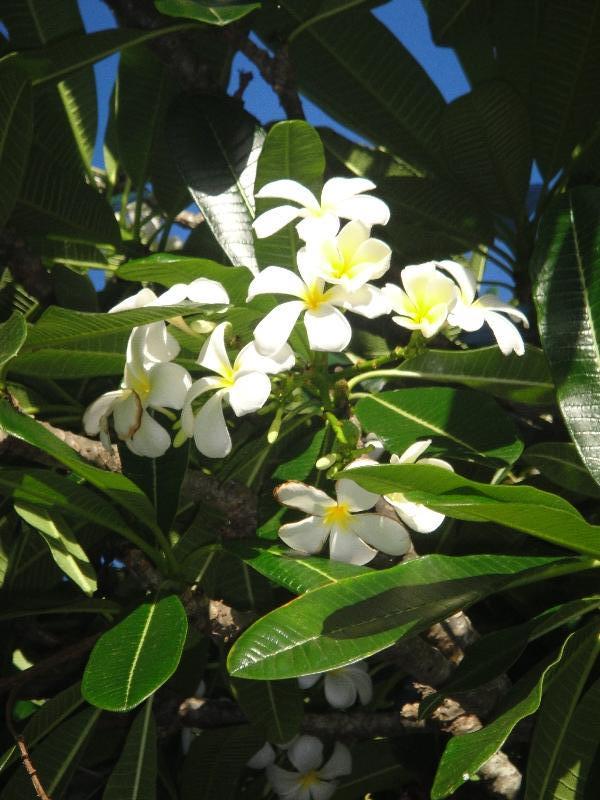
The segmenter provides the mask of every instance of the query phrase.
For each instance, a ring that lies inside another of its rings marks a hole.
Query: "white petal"
[[[159,296],[152,304],[159,306],[177,305],[187,300],[188,292],[188,288],[187,284],[181,283],[176,283]]]
[[[427,438],[426,440],[418,441],[410,446],[399,456],[393,454],[390,459],[390,464],[414,464],[417,460],[431,444],[432,440]]]
[[[369,238],[360,245],[355,254],[355,258],[356,262],[362,265],[368,265],[371,271],[371,275],[370,279],[377,279],[383,276],[389,270],[391,257],[391,249],[387,244],[380,240],[375,238]]]
[[[192,742],[195,737],[193,730],[189,727],[184,727],[181,732],[181,746],[183,754],[186,756],[190,748]]]
[[[220,282],[202,277],[191,282],[187,288],[187,296],[190,301],[201,304],[214,304],[225,305],[229,304],[230,300],[227,292]]]
[[[350,752],[346,746],[336,741],[332,755],[319,772],[320,778],[329,779],[351,774],[352,769],[352,758]]]
[[[295,356],[293,351],[289,345],[285,344],[282,349],[270,357],[263,355],[257,350],[255,341],[246,345],[239,353],[234,364],[234,368],[244,372],[262,372],[268,374],[275,374],[292,369],[295,363]]]
[[[413,530],[420,533],[430,533],[436,530],[442,523],[445,518],[443,514],[432,510],[421,504],[415,503],[405,500],[401,494],[397,496],[403,499],[397,500],[395,494],[386,495],[386,500],[391,504],[402,521]]]
[[[261,321],[254,330],[254,335],[257,349],[261,354],[273,357],[283,349],[300,314],[305,307],[304,301],[295,300],[281,304],[270,311]]]
[[[349,344],[352,334],[351,326],[342,313],[332,305],[325,303],[314,310],[307,310],[304,316],[304,322],[308,337],[310,348],[315,351],[336,352],[342,352]]]
[[[256,217],[252,224],[256,237],[260,239],[268,237],[280,230],[300,215],[298,207],[285,204],[268,210]]]
[[[177,341],[168,331],[166,324],[160,321],[142,327],[145,332],[145,338],[143,344],[143,353],[144,363],[170,361],[176,357],[180,351],[180,347]]]
[[[483,307],[477,305],[477,303],[468,305],[459,300],[451,309],[448,315],[448,321],[450,325],[460,327],[463,331],[472,332],[478,330],[485,324],[485,313]]]
[[[340,709],[347,709],[355,703],[357,698],[357,691],[351,679],[345,674],[343,670],[336,670],[331,673],[326,674],[324,682],[324,691],[326,700],[332,707]]]
[[[379,288],[366,283],[358,290],[350,294],[344,303],[344,308],[367,318],[372,319],[390,313],[390,303],[385,293]]]
[[[111,414],[116,403],[117,403],[129,393],[122,390],[117,390],[103,394],[88,406],[83,416],[83,423],[84,429],[87,435],[94,436],[104,429],[106,418]]]
[[[144,288],[132,296],[127,298],[111,308],[108,313],[113,313],[127,310],[131,310],[147,306],[154,302],[157,298],[156,294],[148,288]]]
[[[369,240],[370,228],[358,220],[352,220],[343,226],[336,238],[337,247],[342,255],[348,260],[354,257],[355,253],[363,244]]]
[[[202,378],[194,382],[189,389],[185,400],[181,417],[182,428],[188,437],[192,436],[194,432],[194,425],[195,421],[192,406],[192,402],[199,396],[208,391],[221,389],[223,379],[211,376]]]
[[[248,289],[247,302],[251,301],[256,296],[262,294],[281,294],[290,295],[295,297],[302,298],[306,288],[300,277],[290,270],[275,266],[269,266],[260,272],[251,282]]]
[[[323,516],[329,508],[336,505],[335,501],[324,492],[316,488],[298,481],[289,481],[277,487],[274,491],[274,495],[277,500],[284,505],[300,510],[311,515]]]
[[[293,549],[306,554],[315,554],[321,552],[330,530],[329,526],[325,525],[321,517],[314,516],[310,516],[305,519],[295,523],[291,523],[281,526],[278,533],[280,538],[290,547]]]
[[[304,689],[308,689],[313,687],[319,680],[323,673],[319,672],[321,673],[317,673],[298,677],[298,684],[300,688]]]
[[[463,302],[468,305],[472,303],[475,297],[476,291],[476,280],[473,272],[460,264],[449,260],[442,260],[437,262],[437,266],[449,273],[459,286]]]
[[[380,495],[368,491],[359,486],[357,483],[349,479],[342,478],[336,482],[335,486],[337,498],[339,503],[347,503],[350,511],[355,512],[364,511],[373,507],[379,499]],[[377,462],[366,459],[358,459],[346,467],[346,469],[351,469],[356,467],[377,466]]]
[[[225,331],[230,323],[225,322],[218,325],[213,331],[204,344],[197,360],[199,365],[224,377],[229,377],[231,373],[231,364],[226,350],[224,341]]]
[[[301,777],[298,773],[285,770],[277,765],[273,764],[267,768],[267,774],[268,780],[272,788],[279,796],[288,800],[299,800],[299,791],[302,787],[300,781]]]
[[[329,800],[334,794],[337,788],[337,784],[334,782],[321,781],[319,780],[309,785],[308,789],[311,800]]]
[[[138,429],[141,423],[142,415],[142,405],[138,396],[135,392],[123,393],[121,401],[116,404],[113,409],[113,417],[115,430],[120,439],[125,440],[130,439]]]
[[[318,209],[320,204],[314,194],[308,189],[298,182],[290,179],[280,179],[266,184],[255,194],[255,198],[279,198],[296,202],[301,206],[305,208]]]
[[[232,445],[230,435],[225,420],[222,407],[223,392],[219,391],[210,397],[196,415],[194,426],[194,440],[197,448],[204,455],[210,458],[223,458],[229,454]]]
[[[366,544],[350,530],[343,530],[335,527],[331,535],[330,542],[330,558],[334,560],[357,565],[364,565],[373,559],[376,555],[377,551]]]
[[[251,372],[246,374],[236,377],[234,384],[228,392],[228,397],[229,403],[235,414],[239,417],[256,411],[264,405],[268,398],[271,391],[271,383],[266,374],[259,372]]]
[[[478,298],[474,306],[483,306],[486,314],[488,310],[491,311],[503,312],[521,322],[525,328],[529,328],[529,323],[527,317],[517,308],[501,300],[494,295],[487,294]]]
[[[359,177],[350,178],[336,177],[330,179],[324,184],[321,195],[321,202],[322,206],[334,206],[342,202],[363,192],[371,191],[376,188],[375,184],[371,181],[367,179]]]
[[[178,364],[165,362],[153,365],[147,373],[151,388],[149,393],[145,399],[146,406],[155,407],[164,407],[179,409],[183,407],[188,391],[193,383],[187,370]]]
[[[499,313],[492,311],[485,312],[485,320],[490,327],[499,346],[501,351],[505,355],[509,355],[514,351],[516,355],[521,356],[525,353],[524,343],[520,333],[514,324]]]
[[[169,448],[171,444],[171,439],[169,433],[153,418],[145,410],[142,414],[141,423],[138,429],[133,436],[125,442],[128,448],[137,455],[152,458],[157,458],[163,455]]]
[[[382,515],[365,513],[353,515],[350,522],[350,528],[352,532],[365,542],[380,551],[390,555],[397,556],[402,555],[407,552],[410,547],[410,539],[403,524]]]
[[[275,761],[276,756],[275,751],[269,742],[265,742],[261,749],[259,750],[247,761],[246,766],[253,769],[260,770],[265,769]]]
[[[331,212],[322,212],[317,216],[303,214],[304,218],[296,225],[296,229],[300,238],[306,242],[333,237],[337,234],[340,226],[339,216]]]
[[[371,677],[364,662],[358,662],[344,667],[344,670],[351,678],[356,688],[362,705],[366,705],[371,702],[373,695],[373,686]]]
[[[321,766],[323,759],[323,743],[317,738],[310,735],[302,735],[295,740],[288,750],[287,754],[290,761],[293,765],[301,773],[306,773],[312,770],[316,770]]]
[[[369,226],[376,225],[386,225],[390,217],[390,211],[388,206],[381,199],[370,196],[358,196],[348,199],[336,205],[335,210],[340,217],[351,219],[358,220]]]
[[[420,324],[420,328],[425,338],[431,338],[440,330],[445,323],[448,315],[448,304],[443,303],[430,308],[427,317],[422,319]]]

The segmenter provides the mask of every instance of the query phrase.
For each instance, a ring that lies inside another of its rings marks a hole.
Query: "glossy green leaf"
[[[228,4],[217,1],[213,4],[199,2],[199,0],[155,0],[156,8],[162,13],[170,16],[187,18],[214,25],[223,26],[242,18],[254,10],[260,7],[260,3],[244,4]]]
[[[0,195],[0,226],[4,225],[14,206],[25,174],[32,135],[33,113],[31,88],[28,76],[17,64],[15,59],[4,58],[0,63],[0,80],[2,87],[2,93],[0,97],[0,184],[2,188]]]
[[[419,438],[430,437],[449,454],[459,458],[472,459],[499,464],[512,464],[522,452],[522,444],[511,421],[502,411],[493,399],[470,390],[441,387],[404,389],[383,392],[360,399],[356,407],[357,417],[366,431],[375,433],[384,443],[388,450],[399,455]]]
[[[39,509],[32,505],[16,502],[15,510],[27,523],[40,532],[47,544],[54,560],[58,567],[85,593],[91,596],[97,590],[97,575],[85,552],[77,540],[74,532],[60,514],[46,510]]]
[[[527,106],[517,91],[507,83],[500,81],[489,81],[475,87],[471,92],[456,99],[446,109],[442,122],[442,134],[445,152],[450,169],[470,190],[490,207],[515,219],[523,219],[525,196],[528,188],[532,162],[529,119]]]
[[[176,669],[180,659],[187,631],[187,620],[184,608],[176,595],[171,595],[155,602],[145,602],[102,636],[95,645],[85,669],[82,685],[82,694],[92,705],[111,711],[127,711],[138,705],[166,682]]]
[[[595,125],[595,118],[590,109],[597,107],[600,101],[600,11],[595,0],[583,0],[575,5],[559,0],[550,0],[543,5],[543,14],[537,23],[539,32],[533,57],[531,95],[531,108],[536,160],[542,174],[547,181],[568,162],[574,148],[586,140]]]
[[[536,404],[552,404],[554,400],[554,386],[543,351],[528,345],[523,356],[512,354],[508,356],[503,355],[497,346],[492,346],[464,351],[453,351],[428,349],[423,353],[407,360],[399,365],[398,371],[407,377],[445,383],[459,383],[513,402]]]
[[[575,446],[569,442],[540,442],[526,449],[522,456],[522,460],[527,464],[539,470],[542,475],[558,487],[589,497],[600,498],[600,487],[593,479],[582,462]]]
[[[299,732],[303,714],[303,695],[296,680],[280,681],[252,681],[235,678],[232,682],[235,698],[249,721],[261,731],[265,740],[275,744],[283,745],[291,741]]]
[[[584,463],[595,480],[600,484],[600,430],[597,424],[600,412],[600,187],[579,187],[557,199],[545,213],[540,223],[537,242],[531,264],[538,323],[542,343],[556,385],[558,401],[567,427]]]
[[[527,486],[491,485],[470,480],[437,466],[418,465],[363,467],[341,474],[351,478],[365,488],[383,494],[400,492],[412,501],[425,504],[429,507],[453,518],[479,522],[495,522],[569,549],[600,557],[600,527],[588,523],[572,505],[557,495]]]
[[[102,800],[156,800],[157,761],[156,749],[157,745],[156,728],[152,712],[152,699],[149,699],[142,710],[137,715],[130,729],[121,754],[102,795]]]
[[[282,179],[290,179],[298,182],[310,189],[319,197],[325,166],[323,147],[317,132],[304,121],[294,120],[279,122],[271,128],[264,142],[258,161],[254,190],[255,195],[266,184],[272,181]],[[300,244],[295,228],[294,221],[279,232],[263,239],[255,239],[255,251],[259,268],[275,265],[296,269],[296,254]],[[282,204],[282,200],[272,199],[256,199],[256,215]]]
[[[231,676],[264,680],[289,678],[340,667],[378,652],[402,638],[417,634],[431,625],[493,593],[567,572],[589,568],[594,562],[590,559],[562,559],[490,555],[455,557],[430,555],[391,568],[349,578],[311,591],[266,615],[247,629],[234,644],[227,660]]]
[[[97,709],[86,708],[72,716],[53,730],[35,750],[35,767],[45,791],[49,797],[59,797],[69,782],[83,754],[84,749],[101,712]],[[24,769],[20,769],[14,773],[1,794],[2,800],[22,800],[35,796],[31,780]]]
[[[0,324],[0,368],[12,359],[19,351],[27,336],[27,326],[24,318],[19,312],[14,311],[8,320]]]
[[[596,627],[580,647],[563,659],[550,686],[543,696],[538,715],[529,753],[527,766],[525,800],[535,800],[548,797],[552,788],[556,786],[556,773],[562,749],[569,746],[567,736],[581,695],[600,652],[600,618],[596,618]]]
[[[219,98],[205,96],[178,102],[169,112],[168,135],[176,162],[194,200],[203,214],[215,237],[233,264],[246,267],[252,271],[256,270],[251,224],[254,217],[253,189],[256,171],[256,163],[264,138],[264,132],[254,117],[245,112],[238,100],[226,97]]]
[[[335,795],[336,800],[362,800],[369,794],[385,790],[397,792],[400,787],[416,780],[416,775],[399,758],[390,740],[379,739],[360,743],[352,747],[352,774],[339,780],[339,786]]]

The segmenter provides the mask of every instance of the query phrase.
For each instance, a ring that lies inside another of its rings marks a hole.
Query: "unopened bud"
[[[338,459],[338,453],[331,453],[318,459],[315,464],[315,468],[318,470],[324,470],[328,469],[335,464]]]

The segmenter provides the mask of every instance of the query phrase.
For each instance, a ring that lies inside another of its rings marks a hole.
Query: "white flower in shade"
[[[324,693],[327,701],[333,708],[345,709],[355,704],[358,697],[362,705],[366,705],[371,701],[373,694],[372,682],[365,661],[358,661],[353,664],[326,672],[303,676],[297,679],[301,689],[308,689],[315,685],[324,673]]]
[[[457,292],[455,283],[436,269],[435,262],[427,262],[422,264],[407,266],[400,272],[403,288],[391,283],[386,284],[383,291],[393,310],[398,316],[391,317],[397,324],[410,330],[420,330],[425,338],[430,338],[436,334],[446,322],[449,312],[456,300]]]
[[[166,333],[166,327],[161,323],[148,325],[134,328],[128,340],[124,377],[119,390],[105,393],[88,407],[83,418],[84,429],[88,435],[99,435],[105,447],[110,448],[110,440],[108,430],[108,419],[112,414],[114,427],[118,437],[137,455],[151,457],[161,457],[171,445],[170,433],[151,416],[148,409],[162,410],[166,408],[181,409],[192,382],[189,373],[182,366],[157,360],[157,350],[168,350],[168,342],[160,336]]]
[[[248,760],[246,764],[249,768],[259,770],[265,769],[270,765],[274,763],[276,756],[275,750],[269,742],[265,742],[265,744]]]
[[[303,265],[306,272],[309,266],[328,283],[340,285],[350,292],[355,291],[369,281],[382,277],[390,268],[391,248],[382,241],[370,237],[370,229],[361,222],[354,220],[345,225],[336,237],[329,237],[324,239],[310,240],[297,254],[298,265]]]
[[[442,513],[431,510],[422,504],[408,501],[402,493],[391,493],[384,496],[386,500],[391,504],[402,521],[412,529],[420,533],[430,533],[437,529],[442,523],[445,517]],[[392,454],[390,461],[391,465],[410,464],[422,464],[440,467],[453,472],[453,467],[444,460],[432,457],[420,458],[431,443],[431,439],[419,441],[412,445],[401,455]]]
[[[323,765],[323,744],[315,736],[303,735],[294,740],[287,752],[288,759],[297,771],[292,772],[273,764],[267,768],[267,777],[275,793],[285,800],[329,800],[335,792],[338,784],[334,779],[351,773],[352,767],[351,755],[346,745],[336,742],[331,758]]]
[[[389,312],[389,307],[380,290],[366,283],[355,292],[348,292],[341,285],[325,289],[325,281],[317,276],[312,265],[301,259],[298,263],[300,276],[290,270],[275,266],[269,266],[253,279],[248,290],[248,301],[261,294],[281,294],[290,295],[299,299],[283,303],[270,311],[256,327],[254,334],[257,349],[266,355],[273,355],[285,345],[300,314],[304,311],[304,323],[311,349],[315,351],[342,352],[349,344],[352,334],[350,323],[339,309],[344,308],[370,318]]]
[[[295,362],[294,354],[287,344],[271,357],[260,355],[253,342],[241,349],[232,366],[226,350],[224,340],[225,331],[229,323],[221,323],[214,330],[203,346],[198,359],[198,364],[217,375],[201,378],[193,383],[186,397],[181,419],[182,430],[189,437],[193,436],[198,450],[209,458],[223,458],[231,451],[231,440],[223,412],[223,403],[227,400],[237,417],[254,412],[263,406],[269,397],[271,386],[267,373],[274,374],[292,368]],[[203,393],[215,391],[195,415],[192,408],[193,401]]]
[[[476,280],[472,272],[456,262],[448,260],[438,261],[438,267],[449,273],[456,282],[459,290],[457,299],[448,316],[449,323],[469,332],[479,330],[486,322],[491,329],[502,353],[508,355],[513,352],[518,355],[523,355],[525,351],[524,342],[518,329],[504,314],[522,322],[525,328],[529,327],[528,320],[522,312],[491,294],[486,294],[476,299]]]
[[[366,564],[374,558],[378,550],[393,556],[403,555],[410,547],[410,540],[405,529],[399,522],[375,513],[360,513],[372,508],[379,499],[379,495],[366,491],[349,479],[341,479],[336,482],[336,501],[320,490],[297,481],[290,481],[277,487],[274,493],[277,500],[284,505],[306,512],[310,516],[298,522],[283,525],[279,530],[279,537],[291,548],[307,554],[319,553],[330,536],[329,553],[331,559],[358,565]]]
[[[225,305],[229,304],[229,297],[222,284],[214,280],[201,277],[188,284],[177,283],[158,296],[150,288],[143,288],[134,295],[127,298],[110,309],[109,313],[117,312],[145,307],[176,305],[188,301],[199,304],[211,304]]]
[[[200,731],[196,729],[186,726],[181,730],[181,741],[182,751],[186,756],[189,751],[191,744]],[[206,690],[206,685],[203,679],[201,680],[193,696],[195,698],[199,699],[204,697]]]
[[[257,237],[262,238],[270,236],[298,217],[302,218],[296,228],[301,239],[305,241],[315,237],[336,236],[340,226],[340,218],[358,220],[369,227],[376,224],[386,225],[390,215],[388,206],[380,199],[362,194],[376,188],[372,181],[362,178],[342,178],[337,177],[329,180],[323,185],[320,202],[311,191],[296,181],[287,179],[273,181],[264,186],[254,195],[258,198],[278,198],[290,201],[298,205],[282,205],[269,210],[260,215],[254,220],[253,225]]]

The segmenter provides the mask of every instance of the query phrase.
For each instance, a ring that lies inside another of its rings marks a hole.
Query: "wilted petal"
[[[353,533],[365,542],[380,551],[393,556],[404,555],[410,547],[410,539],[406,530],[402,524],[382,515],[370,513],[352,515],[350,523],[350,528]]]
[[[332,707],[340,709],[346,709],[353,705],[356,701],[357,695],[357,691],[352,681],[348,675],[344,674],[344,669],[335,670],[325,675],[324,688],[325,698]]]
[[[178,364],[165,362],[153,365],[148,372],[148,378],[150,385],[150,391],[145,400],[146,405],[152,407],[164,407],[178,409],[183,407],[188,391],[193,383],[187,370]]]
[[[298,683],[300,688],[304,689],[308,689],[313,687],[319,680],[323,673],[319,672],[314,674],[302,676],[298,677]]]
[[[278,198],[292,201],[297,203],[304,208],[319,209],[319,202],[312,192],[297,181],[289,179],[280,179],[266,184],[255,194],[255,198]]]
[[[251,301],[256,296],[262,294],[281,294],[290,295],[295,297],[302,298],[305,291],[305,285],[299,276],[290,270],[275,266],[269,266],[260,272],[251,282],[248,289],[247,302]]]
[[[223,389],[210,397],[196,415],[194,426],[194,439],[197,449],[204,455],[210,458],[223,458],[229,454],[232,445],[231,440],[222,409]]]
[[[246,345],[239,353],[234,364],[234,368],[242,372],[261,372],[269,374],[275,374],[292,369],[295,363],[295,356],[293,351],[289,345],[285,343],[280,351],[269,357],[261,354],[257,349],[255,341]]]
[[[168,450],[171,444],[171,439],[169,433],[145,410],[142,414],[140,426],[133,436],[125,442],[128,448],[137,455],[152,458],[159,458]]]
[[[293,549],[306,554],[315,554],[321,552],[330,530],[329,526],[325,525],[321,517],[315,516],[310,516],[305,519],[295,523],[286,524],[280,527],[278,534],[282,541]]]
[[[317,738],[310,735],[300,735],[293,743],[288,750],[287,754],[290,761],[297,770],[301,773],[306,773],[317,769],[321,766],[323,759],[323,743]]]
[[[268,780],[272,788],[278,795],[286,800],[300,800],[300,795],[297,793],[302,789],[300,780],[301,776],[297,773],[282,769],[279,765],[272,764],[267,769],[267,774]],[[305,794],[308,796],[308,789]]]
[[[274,495],[277,500],[284,505],[300,510],[308,514],[320,516],[324,516],[328,509],[337,504],[334,500],[321,490],[298,481],[289,481],[277,487],[274,491]]]
[[[297,320],[305,305],[303,301],[296,300],[284,303],[271,310],[261,321],[254,330],[254,334],[257,350],[262,354],[273,357],[280,352],[286,343]]]
[[[111,308],[108,313],[112,313],[140,308],[152,304],[157,298],[156,294],[149,288],[143,288],[134,295],[125,299]]]
[[[369,546],[351,531],[334,527],[330,540],[330,559],[346,563],[358,565],[364,565],[373,559],[376,555],[377,551]]]
[[[104,427],[104,421],[112,412],[115,405],[127,396],[128,392],[121,389],[103,394],[88,406],[83,416],[83,426],[87,435],[94,436],[98,434]]]
[[[225,322],[218,325],[211,334],[204,344],[197,360],[199,365],[226,378],[231,377],[231,364],[225,347],[224,336],[229,323]]]
[[[337,214],[341,217],[360,221],[369,226],[376,225],[386,225],[390,217],[390,210],[386,203],[380,199],[370,196],[357,196],[348,199],[336,205],[335,210]]]
[[[514,351],[516,355],[521,356],[525,353],[525,348],[523,340],[519,331],[513,323],[499,313],[494,311],[487,311],[485,314],[485,320],[490,327],[501,351],[505,355],[509,355]]]
[[[352,328],[342,313],[332,305],[325,303],[315,309],[306,311],[304,320],[310,347],[313,351],[336,352],[342,352],[349,344],[352,334]]]
[[[141,423],[142,415],[142,405],[138,396],[135,392],[131,391],[127,393],[124,392],[121,402],[115,404],[113,411],[113,417],[115,430],[120,439],[125,440],[131,438],[138,429]]]
[[[258,770],[265,769],[275,761],[276,754],[274,749],[269,742],[265,742],[261,749],[256,752],[247,762],[246,765],[250,768]]]
[[[257,217],[252,224],[256,237],[260,239],[268,237],[280,230],[300,215],[300,211],[296,206],[286,205],[282,205],[266,211]]]
[[[256,411],[264,405],[268,398],[271,390],[271,384],[269,379],[265,373],[257,372],[250,372],[236,378],[234,384],[228,392],[228,400],[235,414],[239,417]]]
[[[319,771],[319,776],[325,779],[329,779],[351,774],[352,768],[352,758],[350,752],[346,746],[336,741],[332,755],[323,767]]]

